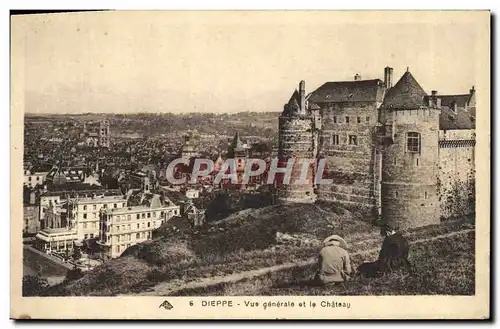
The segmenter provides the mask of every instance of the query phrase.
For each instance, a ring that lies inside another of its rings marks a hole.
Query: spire
[[[233,139],[233,141],[231,145],[231,147],[234,151],[239,150],[244,150],[244,144],[241,140],[239,134],[239,132],[237,131]]]

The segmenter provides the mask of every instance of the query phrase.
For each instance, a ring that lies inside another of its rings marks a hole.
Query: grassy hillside
[[[201,232],[193,232],[190,227],[176,220],[167,223],[156,233],[154,240],[131,247],[120,257],[94,269],[78,280],[54,287],[49,293],[55,295],[84,295],[107,296],[134,293],[141,293],[161,286],[166,289],[217,277],[289,263],[300,262],[316,256],[324,238],[334,233],[345,237],[352,251],[366,250],[380,247],[381,239],[377,229],[350,212],[340,207],[326,204],[297,204],[244,210],[211,224]],[[456,231],[471,226],[463,221],[453,221],[445,224],[410,230],[404,233],[411,239],[417,239]],[[276,286],[276,282],[287,282],[287,273],[283,272],[281,277],[270,277],[269,281],[255,289],[254,293],[273,294],[276,287],[278,295],[281,288]],[[247,291],[236,284],[235,291]],[[299,289],[297,294],[308,293]],[[223,287],[214,292],[226,291]],[[298,270],[308,272],[307,268]],[[212,293],[210,289],[204,293]]]
[[[225,283],[194,289],[185,289],[177,291],[172,295],[181,296],[211,296],[224,295],[228,296],[261,295],[433,295],[437,294],[446,295],[473,295],[475,291],[475,260],[474,255],[475,235],[473,231],[427,242],[415,243],[411,246],[411,250],[409,258],[415,269],[412,274],[401,271],[391,273],[379,278],[362,278],[356,275],[345,285],[332,285],[321,287],[310,285],[309,279],[313,277],[317,268],[315,264],[270,273],[254,279],[244,280],[234,283]],[[364,255],[356,255],[352,260],[355,267],[367,260],[373,259],[377,257],[378,250]]]

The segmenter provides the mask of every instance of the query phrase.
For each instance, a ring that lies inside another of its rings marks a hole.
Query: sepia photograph
[[[98,11],[11,15],[11,317],[44,318],[305,318],[489,318],[490,282],[490,11]]]

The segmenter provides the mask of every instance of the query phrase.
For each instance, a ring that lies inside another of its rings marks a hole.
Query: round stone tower
[[[314,121],[312,115],[306,110],[305,82],[301,81],[299,85],[299,91],[295,91],[287,104],[285,104],[284,109],[279,119],[279,142],[278,157],[279,163],[283,166],[293,161],[293,165],[288,184],[284,183],[279,185],[277,192],[277,201],[280,203],[303,203],[314,202],[316,198],[314,191],[314,170],[315,160],[314,147]],[[305,176],[303,174],[306,167],[303,162],[309,160],[307,172]]]
[[[381,194],[381,207],[383,220],[399,228],[417,227],[432,224],[439,224],[438,168],[438,139],[440,110],[434,96],[425,104],[426,93],[408,70],[397,83],[387,93],[380,109],[380,123],[384,126],[382,140],[383,144]]]

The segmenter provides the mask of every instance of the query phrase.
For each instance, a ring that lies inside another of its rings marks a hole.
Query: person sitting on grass
[[[381,229],[381,235],[385,237],[379,254],[378,265],[380,272],[385,273],[391,272],[398,269],[403,266],[411,273],[411,266],[408,260],[409,244],[406,238],[392,227],[386,224],[384,224]]]
[[[319,269],[315,276],[314,280],[316,284],[324,285],[325,284],[346,282],[350,279],[351,267],[349,255],[347,251],[348,247],[344,239],[337,235],[331,235],[323,241],[324,246],[320,252],[318,262]]]

